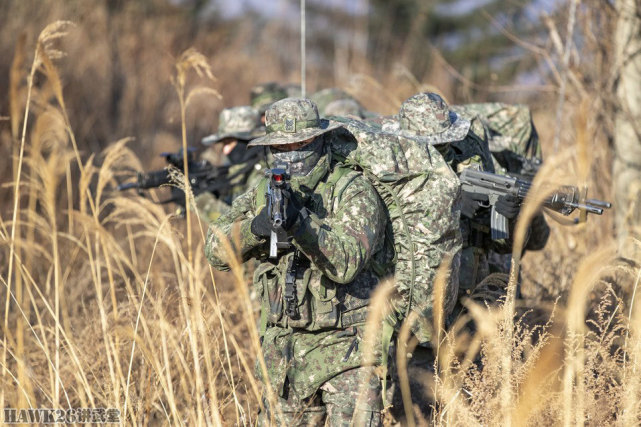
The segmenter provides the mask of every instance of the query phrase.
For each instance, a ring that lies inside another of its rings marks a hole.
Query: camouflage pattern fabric
[[[440,96],[434,93],[421,93],[411,97],[403,103],[396,118],[397,124],[394,123],[394,118],[387,118],[382,121],[382,128],[415,138],[426,145],[435,147],[455,173],[459,176],[467,167],[494,173],[494,166],[487,139],[488,127],[476,117],[470,120],[454,113]],[[463,295],[469,291],[490,272],[487,257],[488,246],[496,244],[489,238],[489,227],[485,226],[486,219],[472,220],[462,217],[459,224],[463,243],[459,276],[459,292]]]
[[[349,99],[339,100],[333,101],[328,104],[323,112],[323,115],[328,116],[338,116],[349,117],[353,118],[360,119],[364,117],[363,109],[357,101]]]
[[[501,103],[478,103],[453,106],[453,110],[465,117],[471,118],[477,116],[485,122],[490,131],[489,139],[490,151],[495,152],[507,150],[526,157],[541,157],[541,151],[537,133],[532,121],[532,117],[529,107],[522,105],[513,105]]]
[[[327,88],[318,91],[311,95],[309,98],[317,105],[318,109],[322,116],[330,115],[325,111],[327,106],[331,103],[335,101],[346,100],[357,102],[352,96],[342,89],[338,88]]]
[[[268,82],[253,86],[250,92],[250,105],[257,110],[260,114],[264,114],[269,107],[275,102],[289,97],[287,91],[283,86],[276,82]]]
[[[432,144],[440,144],[462,140],[467,135],[470,128],[470,122],[451,111],[441,96],[435,93],[430,92],[416,94],[405,101],[401,106],[398,117],[400,131],[401,135],[417,138]]]
[[[503,174],[515,173],[520,175],[522,159],[542,159],[541,149],[536,130],[534,126],[530,109],[524,105],[513,105],[501,103],[480,103],[460,105],[451,107],[461,115],[475,121],[481,122],[487,131],[489,145],[496,173]],[[511,242],[496,243],[487,253],[489,272],[500,272],[509,274],[511,262],[511,255],[512,247]],[[544,247],[549,236],[550,230],[544,216],[541,212],[535,217],[530,225],[525,250],[539,250]]]
[[[352,144],[335,144],[332,149],[335,155],[363,170],[377,190],[387,208],[392,227],[394,260],[392,271],[400,297],[392,302],[398,324],[403,321],[411,310],[417,313],[419,319],[431,319],[433,307],[433,283],[437,270],[444,258],[452,257],[452,272],[447,283],[444,298],[444,311],[449,312],[456,300],[458,284],[459,254],[461,247],[461,237],[459,229],[459,182],[455,174],[435,149],[419,140],[381,131],[380,127],[356,120],[342,119],[345,129],[356,139]],[[427,341],[431,338],[429,330],[419,321],[413,325],[413,331],[420,341]]]
[[[354,329],[363,323],[366,317],[370,294],[379,282],[371,266],[372,257],[383,248],[385,213],[378,194],[366,178],[361,173],[331,162],[331,154],[327,153],[299,186],[298,191],[309,214],[305,219],[299,219],[292,230],[292,248],[280,250],[278,260],[269,259],[268,241],[251,234],[251,220],[264,208],[266,180],[262,179],[258,185],[236,199],[232,204],[231,209],[210,226],[205,251],[209,262],[215,267],[222,270],[228,269],[228,258],[220,239],[229,239],[244,261],[254,257],[260,260],[253,281],[256,293],[261,296],[261,316],[264,327],[262,347],[268,369],[267,376],[274,389],[284,399],[288,389],[301,402],[318,391],[321,386],[339,374],[362,365],[362,358],[358,347],[359,331]],[[285,315],[283,293],[286,270],[295,250],[300,251],[300,261],[295,277],[299,316],[295,320]],[[275,103],[267,114],[268,132],[280,132],[269,129],[270,117],[279,117],[278,108],[290,111],[301,105],[299,100],[290,100],[295,106]],[[340,136],[331,132],[321,136],[328,145]]]
[[[264,159],[260,159],[236,164],[229,167],[229,176],[234,177],[229,181],[230,189],[229,195],[223,200],[217,198],[211,193],[205,192],[195,196],[194,200],[199,217],[206,222],[210,223],[214,221],[224,213],[228,211],[232,202],[239,196],[244,193],[250,188],[255,187],[264,175],[267,165]]]
[[[250,140],[264,134],[264,130],[260,126],[260,114],[254,108],[247,106],[240,106],[236,107],[228,108],[222,110],[219,116],[218,132],[202,139],[203,145],[210,145],[227,139]]]
[[[267,135],[250,141],[249,146],[268,145],[277,145],[290,144],[310,139],[318,136],[337,128],[341,126],[339,123],[320,118],[317,106],[310,99],[294,98],[288,98],[277,102],[265,113],[266,127]]]
[[[382,412],[381,384],[373,366],[368,366],[348,370],[337,375],[325,383],[317,394],[302,402],[297,399],[295,393],[290,392],[287,399],[277,398],[284,419],[277,419],[278,411],[270,411],[268,399],[262,398],[265,410],[258,415],[258,426],[278,425],[291,426],[319,426],[324,424],[331,426],[347,426],[352,425],[373,427],[382,425]],[[365,382],[364,396],[359,395],[361,384]]]

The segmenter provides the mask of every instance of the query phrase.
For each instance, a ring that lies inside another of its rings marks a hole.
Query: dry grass
[[[256,59],[242,48],[254,34],[242,25],[234,38],[223,30],[188,34],[173,14],[138,20],[131,18],[109,21],[109,10],[77,2],[85,17],[75,30],[64,21],[65,11],[51,4],[33,19],[17,45],[3,48],[14,53],[8,85],[10,120],[0,123],[4,168],[0,225],[0,298],[2,321],[0,407],[117,407],[131,424],[254,424],[263,386],[254,377],[254,366],[264,369],[256,327],[257,311],[246,271],[229,249],[234,265],[231,274],[213,273],[203,256],[205,229],[195,216],[177,218],[149,199],[114,193],[115,184],[131,171],[163,166],[149,159],[149,153],[175,149],[212,130],[212,116],[223,105],[212,85],[214,69],[226,105],[246,103],[249,84],[268,79],[296,80],[296,74],[264,52],[260,70],[250,65]],[[403,329],[397,355],[404,407],[397,417],[408,424],[513,425],[638,424],[640,420],[641,307],[638,300],[639,260],[619,261],[612,252],[612,219],[607,214],[573,227],[552,222],[551,238],[544,252],[521,255],[517,250],[506,304],[492,309],[468,303],[469,315],[445,332],[436,299],[435,342],[436,362],[427,375],[416,373],[403,355],[412,352],[413,343]],[[611,150],[606,142],[610,126],[601,113],[611,102],[606,85],[570,66],[568,77],[564,149],[549,156],[557,119],[543,113],[535,115],[546,155],[546,167],[534,187],[544,189],[547,183],[587,184],[593,196],[611,200]],[[374,80],[374,65],[359,63],[337,81],[327,81],[310,71],[310,84],[344,86],[373,110],[392,114],[404,98],[437,80],[444,95],[451,95],[457,77],[443,78],[449,68],[437,65],[431,76],[417,78],[401,66],[390,76]],[[519,223],[517,249],[522,244],[526,228],[545,194],[535,189]],[[376,327],[382,319],[386,287],[381,288],[365,343],[374,349]],[[526,302],[514,300],[517,269],[522,268]],[[119,38],[103,37],[108,22],[118,24]],[[182,51],[192,43],[200,48],[171,59],[165,52]],[[479,332],[471,337],[463,325],[471,318]],[[28,10],[18,2],[9,7],[16,16]],[[421,382],[423,394],[412,393],[411,380]],[[424,395],[429,395],[427,417],[420,409]],[[19,33],[12,22],[0,34]],[[588,18],[579,14],[577,22],[583,26]],[[268,25],[264,35],[279,33]],[[553,61],[554,47],[543,61]]]

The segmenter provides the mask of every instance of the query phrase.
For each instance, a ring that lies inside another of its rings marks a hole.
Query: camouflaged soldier
[[[506,175],[515,174],[532,180],[542,162],[542,155],[537,131],[534,125],[530,109],[524,105],[515,105],[500,103],[477,103],[451,107],[458,113],[465,117],[471,118],[475,117],[484,123],[488,130],[489,142],[489,148],[491,152],[496,173]],[[535,251],[543,249],[549,237],[550,229],[542,212],[534,217],[530,225],[524,251],[531,250]],[[510,274],[511,255],[490,251],[488,255],[490,273],[496,273]]]
[[[226,180],[227,189],[224,193],[228,195],[223,199],[219,199],[211,192],[202,193],[194,198],[199,216],[207,222],[211,222],[217,219],[222,213],[227,211],[232,201],[249,188],[254,187],[263,175],[266,165],[264,150],[257,148],[248,148],[247,143],[257,137],[264,135],[265,131],[263,127],[259,125],[260,117],[256,110],[248,106],[239,106],[222,110],[219,117],[218,133],[203,138],[202,143],[207,146],[213,146],[200,155],[214,164],[218,163],[228,167],[228,174]],[[223,145],[219,153],[218,145]]]
[[[352,117],[357,119],[361,119],[365,117],[365,110],[353,97],[343,90],[339,88],[328,88],[319,91],[310,96],[310,99],[315,102],[322,116],[337,116]]]
[[[452,111],[442,97],[435,93],[421,93],[411,97],[402,104],[398,117],[398,132],[405,136],[418,138],[428,144],[434,145],[456,173],[460,175],[466,167],[494,173],[494,167],[487,139],[487,129],[479,119],[468,120]],[[459,295],[470,294],[478,283],[490,274],[490,270],[487,255],[490,249],[500,253],[509,253],[511,249],[511,242],[501,241],[492,241],[489,234],[489,209],[482,208],[481,204],[489,202],[486,195],[463,192],[461,199],[461,230],[463,238],[463,247],[459,277]],[[510,219],[510,227],[513,228],[518,211],[517,201],[503,196],[496,204],[496,210]],[[391,124],[387,121],[383,126],[389,128]]]
[[[282,226],[292,243],[289,248],[279,249],[276,258],[269,258],[269,237],[273,228],[266,207],[267,178],[233,202],[232,208],[210,227],[206,248],[207,259],[215,268],[229,269],[228,256],[220,242],[225,238],[231,240],[244,261],[254,257],[260,260],[253,281],[256,291],[261,297],[261,322],[262,350],[268,372],[257,371],[262,381],[270,381],[280,409],[271,408],[267,398],[263,399],[266,409],[259,414],[259,423],[266,426],[273,420],[282,425],[320,425],[324,419],[331,425],[349,425],[354,417],[357,425],[381,425],[381,383],[374,366],[362,366],[362,330],[367,314],[370,294],[379,283],[371,261],[383,248],[386,213],[377,192],[362,174],[332,161],[330,144],[340,143],[339,124],[320,119],[316,105],[308,99],[287,98],[273,104],[266,112],[267,135],[252,141],[251,146],[268,146],[270,165],[285,163],[291,172],[290,189],[283,192],[287,200],[285,220]],[[361,382],[366,385],[364,399],[357,399]],[[289,288],[296,299],[284,300]]]
[[[275,102],[286,98],[289,96],[286,88],[276,82],[268,82],[253,86],[250,92],[250,105],[260,113],[260,121],[263,125],[265,122],[265,114],[267,109]]]

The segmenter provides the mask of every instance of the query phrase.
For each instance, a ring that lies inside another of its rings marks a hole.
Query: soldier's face
[[[228,156],[237,145],[238,143],[239,142],[235,139],[229,139],[224,143],[222,151],[224,155]]]
[[[284,152],[294,151],[306,146],[312,143],[315,139],[315,137],[313,137],[306,140],[290,144],[275,145],[271,146],[271,148],[277,151]]]

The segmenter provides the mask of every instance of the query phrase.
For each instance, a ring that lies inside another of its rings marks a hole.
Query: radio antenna
[[[301,97],[304,98],[306,97],[306,41],[305,43],[306,35],[306,0],[300,0],[300,6],[301,10],[300,19],[300,33],[301,41],[300,39],[301,59]]]

